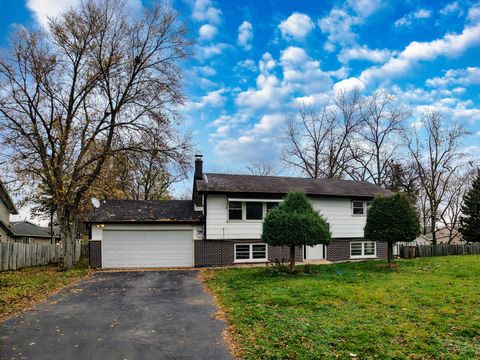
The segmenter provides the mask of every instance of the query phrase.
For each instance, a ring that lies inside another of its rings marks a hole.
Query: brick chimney
[[[201,180],[203,177],[203,155],[198,154],[196,155],[195,156],[195,168],[194,179],[197,180]]]

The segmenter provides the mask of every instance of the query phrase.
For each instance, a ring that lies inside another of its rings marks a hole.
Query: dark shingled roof
[[[32,223],[28,221],[21,221],[17,222],[11,222],[10,227],[14,235],[14,236],[33,237],[38,237],[49,238],[51,237],[50,232],[50,228],[37,225]]]
[[[201,221],[202,213],[194,210],[194,202],[191,200],[107,200],[101,202],[100,207],[91,212],[84,221],[97,223],[101,222],[108,223],[117,223],[140,222],[158,223],[179,222],[189,223]]]
[[[203,180],[197,180],[196,184],[198,192],[239,193],[253,193],[276,194],[282,195],[287,193],[292,190],[304,190],[307,195],[314,196],[364,197],[372,197],[376,195],[382,195],[387,196],[393,193],[383,188],[368,182],[348,180],[335,180],[270,176],[243,175],[221,174],[208,173],[203,175]]]

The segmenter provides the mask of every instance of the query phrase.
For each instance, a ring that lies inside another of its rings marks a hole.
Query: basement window
[[[247,244],[234,244],[235,252],[235,262],[263,262],[267,260],[267,245],[259,243]]]
[[[350,242],[350,257],[353,258],[372,258],[376,257],[376,242],[370,241],[365,241],[361,242]]]

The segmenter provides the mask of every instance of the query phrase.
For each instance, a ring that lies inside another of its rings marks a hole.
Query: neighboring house
[[[190,267],[223,266],[241,263],[259,263],[290,256],[288,247],[272,247],[261,242],[262,220],[270,209],[280,202],[290,190],[301,189],[308,195],[316,209],[327,219],[331,226],[333,241],[328,247],[321,245],[297,249],[297,261],[327,259],[333,261],[386,258],[387,252],[386,244],[363,240],[363,230],[366,220],[366,213],[375,195],[390,195],[389,191],[370,183],[346,180],[326,180],[285,177],[218,174],[203,173],[202,156],[196,156],[193,188],[193,200],[166,200],[152,201],[130,200],[103,200],[100,206],[85,219],[90,229],[90,261],[92,266],[105,268],[142,267]]]
[[[410,246],[427,245],[431,245],[431,239],[429,239],[424,235],[420,235],[414,240],[410,242],[397,242],[394,247],[393,252],[395,256],[399,256],[400,254],[400,247],[405,246]]]
[[[19,221],[17,222],[11,222],[10,227],[13,233],[12,237],[11,237],[13,241],[17,242],[33,244],[42,244],[46,245],[51,244],[51,231],[49,227],[43,227],[32,223],[28,221]],[[55,236],[55,243],[58,243],[60,240],[60,236],[54,232]]]
[[[8,241],[13,234],[10,228],[10,222],[9,220],[10,214],[14,215],[19,214],[7,190],[0,179],[0,242],[4,242]]]
[[[411,242],[402,242],[397,243],[394,249],[394,255],[400,255],[400,246],[409,246],[428,245],[432,245],[432,241],[433,237],[431,232],[427,234],[423,234],[419,236]],[[436,231],[437,244],[449,244],[450,233],[448,229],[444,227]],[[462,237],[460,232],[455,228],[452,233],[453,237],[452,241],[450,243],[452,245],[464,244],[465,242]]]
[[[448,229],[444,227],[445,228],[438,229],[436,232],[436,236],[437,244],[448,244],[450,239],[450,233]],[[452,233],[453,237],[450,243],[452,245],[462,244],[465,243],[462,237],[460,232],[456,229],[455,230],[454,228]],[[431,244],[433,236],[430,232],[429,234],[423,235],[426,240]]]

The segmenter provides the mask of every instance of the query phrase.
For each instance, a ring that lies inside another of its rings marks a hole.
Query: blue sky
[[[367,94],[378,88],[384,88],[395,94],[398,100],[411,106],[417,113],[427,108],[434,108],[442,112],[445,118],[462,122],[475,134],[464,142],[469,152],[478,154],[480,129],[480,3],[473,1],[381,1],[377,0],[339,1],[243,1],[178,0],[171,2],[186,23],[196,44],[193,49],[194,57],[185,64],[185,88],[188,99],[184,112],[186,128],[191,128],[198,151],[204,154],[207,170],[243,171],[250,160],[261,159],[278,162],[279,145],[279,131],[287,116],[300,103],[319,104],[330,98],[335,90],[356,88]],[[46,0],[10,1],[0,0],[0,46],[6,46],[13,22],[35,27],[45,22],[45,18],[79,1],[75,0]],[[134,9],[149,5],[150,1],[128,0]]]

